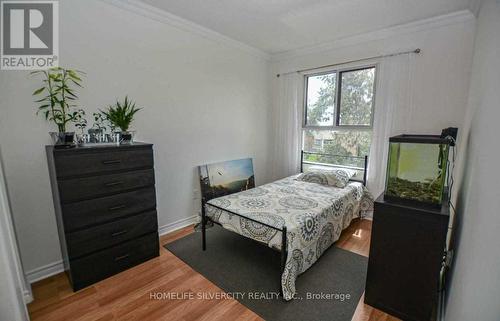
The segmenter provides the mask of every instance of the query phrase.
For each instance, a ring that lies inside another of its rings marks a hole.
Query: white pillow
[[[349,169],[340,168],[326,169],[322,168],[320,169],[313,166],[308,169],[307,172],[300,174],[297,178],[297,180],[321,184],[324,185],[337,187],[344,188],[352,177],[356,175],[357,171]]]

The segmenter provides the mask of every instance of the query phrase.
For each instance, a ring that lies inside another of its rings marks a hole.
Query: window
[[[368,155],[370,147],[373,118],[375,75],[376,70],[374,66],[343,70],[336,70],[324,73],[305,76],[306,94],[304,108],[305,119],[303,129],[303,151],[349,156],[363,156]],[[321,161],[321,155],[306,155],[309,161]],[[353,166],[358,164],[344,164]]]
[[[313,149],[318,151],[322,150],[322,140],[320,139],[314,139],[313,145]]]
[[[325,139],[324,138],[323,143],[325,147],[325,148],[333,145],[334,144],[334,140],[332,139]]]

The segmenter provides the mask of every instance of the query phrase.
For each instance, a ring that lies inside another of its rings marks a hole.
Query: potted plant
[[[84,118],[85,116],[85,111],[81,109],[79,109],[77,115],[73,121],[75,123],[75,127],[79,129],[81,134],[77,135],[77,141],[79,145],[83,145],[85,142],[85,127],[86,129],[88,123],[86,119]]]
[[[34,102],[39,103],[37,114],[42,113],[47,121],[55,122],[59,132],[50,132],[57,145],[72,145],[74,140],[74,132],[67,131],[67,123],[81,121],[84,114],[82,110],[73,111],[76,107],[75,103],[78,98],[74,86],[82,87],[81,84],[82,81],[80,76],[84,72],[58,67],[47,70],[33,71],[30,75],[42,75],[44,79],[42,80],[43,86],[33,92],[33,96],[45,95]]]
[[[84,133],[85,128],[86,128],[88,123],[86,119],[84,118],[85,116],[85,112],[82,108],[77,111],[77,115],[74,120],[75,126],[76,127],[81,130],[81,135],[85,134]]]
[[[121,104],[118,100],[115,105],[109,106],[106,111],[101,111],[102,114],[105,115],[113,127],[121,128],[119,129],[121,130],[120,134],[122,142],[127,143],[132,142],[132,132],[129,131],[130,124],[132,123],[134,115],[142,108],[136,108],[135,103],[129,100],[127,95]]]
[[[92,126],[88,131],[89,137],[91,142],[95,143],[99,142],[105,133],[106,129],[106,123],[107,119],[106,118],[102,113],[98,112],[94,112],[93,114],[94,122]]]

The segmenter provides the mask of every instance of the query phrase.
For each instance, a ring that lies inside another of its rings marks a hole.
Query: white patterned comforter
[[[373,197],[361,183],[351,181],[344,189],[296,180],[297,174],[253,189],[213,199],[206,203],[206,215],[211,219],[221,224],[224,228],[266,244],[270,247],[281,250],[281,232],[271,228],[211,206],[211,204],[229,210],[238,214],[280,229],[285,225],[287,229],[287,241],[288,253],[285,268],[281,278],[282,290],[285,300],[291,300],[296,293],[295,284],[297,276],[307,270],[339,237],[343,229],[348,227],[353,218],[362,216],[373,208]]]

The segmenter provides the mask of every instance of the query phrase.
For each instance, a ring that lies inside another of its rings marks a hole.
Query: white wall
[[[80,91],[80,104],[90,113],[128,95],[142,107],[133,126],[140,140],[154,143],[159,227],[196,215],[199,199],[193,201],[193,190],[199,189],[194,167],[204,163],[253,156],[257,184],[267,181],[267,113],[270,102],[268,61],[263,57],[222,40],[217,42],[201,33],[194,33],[184,28],[177,28],[100,1],[65,0],[60,2],[60,65],[87,71],[84,83],[85,88]],[[29,77],[27,72],[15,71],[0,71],[0,141],[4,154],[6,172],[20,244],[23,263],[27,271],[45,273],[37,269],[61,260],[44,146],[50,142],[48,132],[56,129],[35,114],[35,106],[31,94],[41,81]],[[56,264],[52,269],[57,270],[61,266]]]
[[[467,137],[467,158],[464,170],[465,178],[460,189],[457,219],[455,262],[451,274],[451,284],[447,293],[446,320],[455,321],[475,320],[480,321],[495,321],[500,319],[500,252],[498,248],[500,241],[500,218],[498,211],[500,207],[500,196],[498,162],[500,155],[498,140],[498,123],[500,116],[500,2],[492,0],[484,1],[479,13],[472,74],[466,126],[470,131]]]

